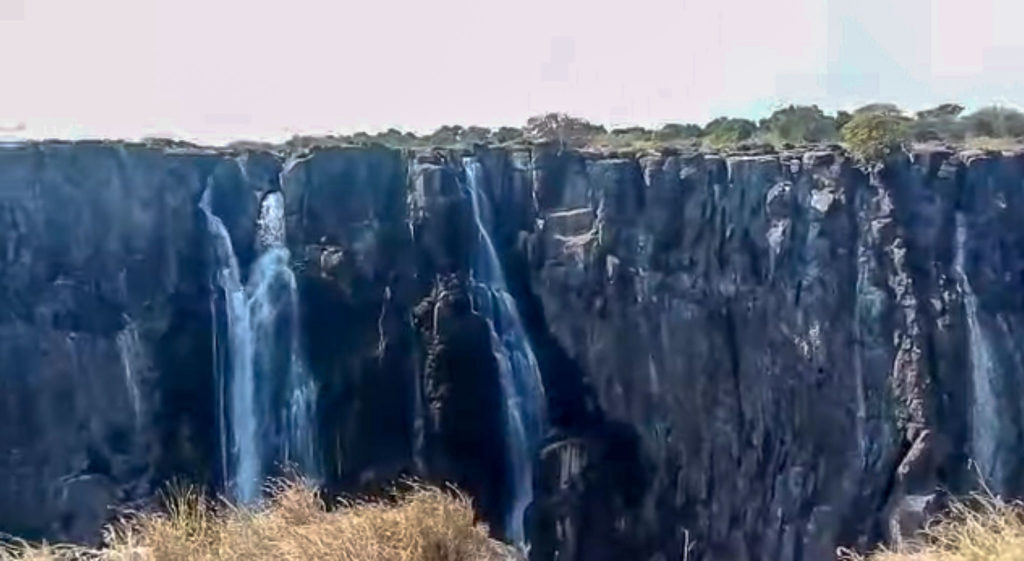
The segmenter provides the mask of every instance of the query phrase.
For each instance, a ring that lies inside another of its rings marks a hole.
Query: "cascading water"
[[[533,499],[532,480],[533,453],[541,438],[545,421],[544,403],[545,399],[538,365],[512,296],[508,291],[503,270],[482,216],[485,212],[490,214],[486,196],[481,190],[482,167],[474,158],[467,158],[463,161],[466,172],[466,185],[479,238],[472,266],[475,285],[474,303],[491,324],[506,407],[506,439],[510,463],[512,500],[506,521],[506,530],[510,539],[525,546],[524,511]]]
[[[245,504],[258,499],[267,462],[283,461],[292,464],[306,475],[315,476],[317,471],[314,447],[315,387],[300,358],[297,283],[288,263],[290,255],[285,245],[284,209],[283,196],[278,191],[267,194],[262,201],[257,230],[259,256],[252,266],[247,286],[242,284],[239,267],[227,229],[211,208],[208,190],[199,204],[206,216],[214,251],[217,283],[223,291],[227,346],[227,369],[224,360],[218,359],[215,365],[217,382],[222,453],[226,482],[235,499]],[[219,342],[218,328],[214,325],[215,350]],[[213,304],[215,314],[220,312]]]
[[[986,482],[991,485],[998,486],[1000,480],[997,444],[1000,431],[1000,423],[995,394],[992,386],[995,373],[995,366],[991,345],[978,319],[978,303],[969,281],[965,266],[966,226],[963,216],[958,213],[956,217],[956,230],[954,268],[958,276],[967,320],[970,367],[970,378],[972,383],[973,397],[971,408],[971,448],[972,456]]]
[[[138,331],[134,324],[129,317],[125,316],[125,327],[117,334],[116,340],[121,361],[123,373],[136,424],[141,422],[142,409],[141,396],[136,375],[136,367],[141,351],[141,345]]]
[[[301,358],[299,331],[299,302],[296,278],[289,266],[290,254],[285,245],[284,199],[279,191],[266,194],[262,202],[257,231],[257,241],[261,254],[252,267],[248,286],[250,314],[257,353],[253,364],[257,380],[264,381],[266,387],[263,391],[264,418],[272,420],[277,413],[276,425],[268,425],[264,438],[277,444],[280,449],[277,457],[300,468],[308,475],[313,475],[315,463],[314,444],[315,388]],[[287,372],[283,386],[274,382],[283,381],[280,372]],[[284,407],[276,406],[283,401]]]
[[[208,190],[204,193],[200,206],[205,213],[213,247],[217,282],[223,291],[227,329],[227,349],[230,371],[224,370],[222,361],[218,361],[216,374],[218,390],[224,393],[219,397],[222,410],[220,431],[226,472],[229,478],[229,489],[236,499],[242,502],[250,502],[258,497],[262,476],[260,441],[257,437],[257,423],[255,405],[255,383],[253,369],[253,344],[251,335],[249,311],[245,289],[241,282],[240,270],[230,237],[224,224],[211,210]],[[214,337],[218,337],[216,325],[214,325]]]

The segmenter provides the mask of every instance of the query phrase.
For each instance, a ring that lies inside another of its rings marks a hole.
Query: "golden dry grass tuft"
[[[840,558],[848,561],[1024,561],[1024,504],[1017,502],[1008,502],[990,496],[980,497],[954,503],[947,512],[933,520],[923,531],[919,537],[893,549],[884,548],[868,556],[862,556],[847,552]]]
[[[510,549],[488,537],[487,527],[476,523],[472,506],[464,496],[417,484],[387,500],[347,501],[329,510],[311,486],[294,480],[271,483],[271,499],[260,508],[245,509],[212,502],[194,489],[180,486],[167,494],[165,513],[135,515],[110,526],[105,537],[106,546],[100,549],[20,543],[0,545],[0,561],[321,561],[511,561]]]

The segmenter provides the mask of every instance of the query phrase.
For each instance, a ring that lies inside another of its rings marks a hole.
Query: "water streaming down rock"
[[[1002,479],[998,455],[998,442],[1001,424],[992,382],[996,373],[992,347],[978,319],[978,303],[968,278],[966,270],[966,239],[967,231],[964,218],[959,212],[956,216],[956,230],[954,268],[959,278],[967,321],[970,368],[970,377],[973,393],[970,418],[971,434],[971,454],[987,484],[997,490]]]
[[[141,355],[141,345],[138,331],[135,325],[129,317],[125,316],[125,327],[117,334],[116,339],[126,387],[133,412],[136,425],[140,424],[142,413],[141,396],[137,376],[137,365]]]
[[[210,206],[210,191],[206,190],[199,205],[205,214],[214,254],[215,278],[223,293],[227,345],[226,358],[220,356],[220,338],[217,319],[221,311],[214,305],[214,324],[215,371],[220,436],[225,483],[236,500],[249,503],[258,497],[262,477],[261,456],[261,441],[257,437],[257,423],[255,405],[255,384],[253,368],[253,345],[248,303],[245,288],[241,282],[240,270],[228,231],[221,220],[214,214]]]
[[[273,457],[296,467],[309,476],[316,476],[314,445],[315,387],[301,357],[299,322],[299,301],[296,278],[289,265],[290,254],[285,245],[284,199],[280,192],[270,192],[262,200],[257,231],[257,242],[261,255],[253,265],[247,289],[256,355],[254,367],[264,409],[262,417],[268,421],[262,435],[266,442],[273,442],[278,449]]]
[[[524,511],[533,499],[533,454],[542,434],[545,422],[544,393],[538,365],[512,296],[508,291],[503,270],[483,218],[484,213],[490,214],[487,196],[481,191],[482,167],[474,158],[466,158],[463,163],[466,173],[466,185],[479,238],[473,258],[472,271],[476,282],[474,302],[478,309],[490,322],[496,343],[494,347],[500,371],[500,380],[506,403],[506,439],[510,464],[512,501],[505,522],[507,536],[518,544],[525,544]]]
[[[290,254],[285,246],[284,211],[283,196],[278,192],[269,193],[262,201],[257,229],[258,258],[252,265],[247,285],[241,283],[239,266],[226,227],[211,210],[208,191],[200,204],[207,217],[217,268],[216,280],[223,291],[227,346],[227,360],[215,355],[221,437],[225,479],[234,497],[241,502],[251,502],[259,498],[261,481],[269,468],[282,461],[308,476],[317,476],[315,448],[315,387],[301,359],[297,284],[289,263]],[[214,326],[215,349],[219,349],[218,328]]]

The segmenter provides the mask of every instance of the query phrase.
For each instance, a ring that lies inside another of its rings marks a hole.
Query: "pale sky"
[[[969,106],[1024,103],[1024,0],[513,0],[359,0],[0,0],[0,136],[137,138],[151,134],[215,143],[242,138],[276,140],[293,135],[400,128],[424,133],[443,124],[520,125],[532,114],[561,110],[606,125],[658,125],[665,122],[705,122],[719,115],[759,118],[783,103],[817,103],[827,110],[855,107],[869,101],[892,101],[912,110],[952,100]]]

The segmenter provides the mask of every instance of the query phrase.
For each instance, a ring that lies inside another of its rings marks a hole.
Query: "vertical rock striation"
[[[221,469],[227,444],[218,434],[217,371],[222,318],[217,306],[215,243],[198,203],[205,192],[243,271],[250,271],[269,244],[260,234],[260,202],[283,200],[285,242],[299,297],[297,355],[316,383],[315,455],[324,484],[334,491],[372,490],[403,474],[455,482],[474,496],[481,513],[501,535],[518,538],[521,517],[532,559],[586,560],[639,559],[771,560],[830,559],[837,545],[866,546],[908,530],[920,512],[941,502],[940,489],[968,490],[980,474],[1000,493],[1023,494],[1021,375],[1024,359],[1024,155],[922,150],[865,170],[832,149],[761,155],[649,154],[614,157],[540,146],[452,152],[408,153],[381,147],[315,148],[300,152],[207,150],[191,147],[49,142],[0,146],[0,530],[29,537],[93,540],[112,506],[146,499],[170,477],[187,477],[222,491],[231,480]],[[493,270],[503,272],[502,285],[541,377],[548,428],[523,466],[510,416],[508,322],[479,304],[480,283],[497,283]],[[289,384],[291,368],[266,367],[259,374],[277,385]],[[526,473],[533,500],[520,517],[518,480]],[[478,259],[489,240],[497,263]]]

